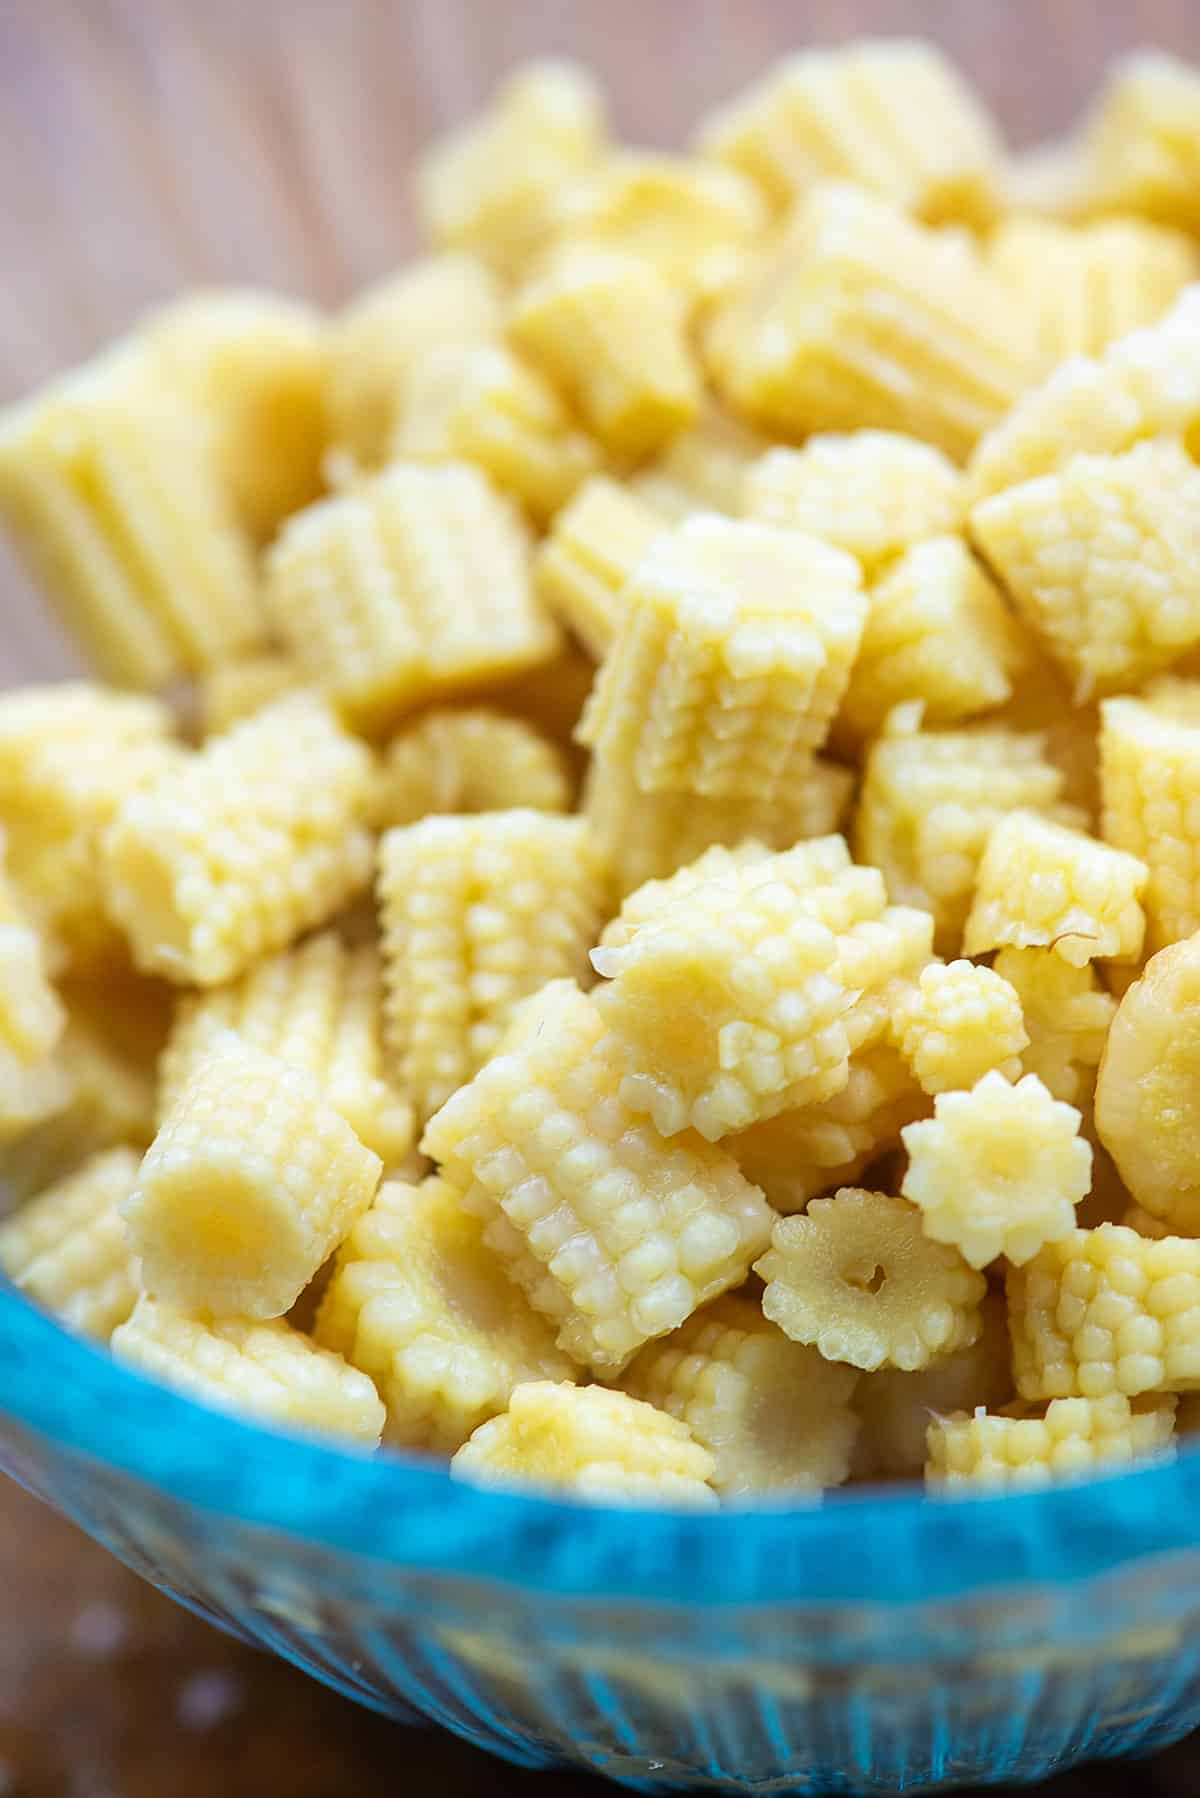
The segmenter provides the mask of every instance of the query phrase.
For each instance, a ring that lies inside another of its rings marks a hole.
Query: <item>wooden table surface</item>
[[[1198,0],[655,0],[0,0],[0,399],[19,393],[119,332],[140,308],[195,282],[261,282],[333,303],[400,260],[414,242],[406,176],[415,150],[431,133],[479,102],[500,71],[528,54],[550,51],[586,58],[607,82],[620,131],[642,143],[678,143],[692,118],[784,49],[866,30],[926,32],[959,57],[1018,144],[1061,128],[1077,112],[1113,52],[1152,41],[1200,61]],[[590,1780],[516,1773],[435,1732],[398,1730],[216,1633],[168,1603],[14,1488],[0,1485],[0,1798],[321,1798],[474,1791],[551,1798],[605,1789]],[[17,577],[0,568],[0,683],[66,668],[67,650]],[[1200,1790],[1200,1750],[1185,1747],[1144,1767],[1070,1776],[1046,1789],[1062,1798],[1133,1792],[1184,1797]]]

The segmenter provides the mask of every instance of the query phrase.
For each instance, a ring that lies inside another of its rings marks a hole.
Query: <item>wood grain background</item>
[[[414,152],[431,134],[479,103],[500,73],[527,54],[554,52],[584,57],[608,84],[617,127],[634,142],[679,143],[697,115],[785,49],[867,31],[927,33],[961,60],[1018,144],[1066,127],[1116,51],[1151,41],[1200,61],[1199,0],[652,0],[0,0],[0,400],[20,394],[121,331],[142,308],[196,282],[262,282],[333,304],[401,260],[415,244],[408,178]],[[167,1603],[13,1488],[0,1487],[0,1798],[333,1798],[334,1794],[494,1793],[558,1798],[606,1789],[585,1780],[518,1774],[432,1732],[395,1730],[314,1686],[289,1669],[230,1643]],[[0,563],[0,684],[69,667],[68,650],[9,565]],[[1052,1787],[1058,1798],[1098,1798],[1111,1791],[1191,1798],[1200,1790],[1200,1752],[1183,1748],[1146,1767],[1072,1775]]]

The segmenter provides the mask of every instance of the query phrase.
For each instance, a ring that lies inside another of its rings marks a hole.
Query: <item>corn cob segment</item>
[[[1062,1398],[1051,1401],[1043,1417],[1023,1414],[994,1415],[979,1407],[971,1414],[961,1411],[930,1421],[926,1479],[931,1488],[954,1492],[1042,1486],[1063,1478],[1084,1478],[1099,1470],[1174,1453],[1175,1403],[1173,1398],[1135,1412],[1124,1395],[1114,1393],[1098,1398]]]
[[[106,1341],[129,1316],[137,1300],[136,1268],[119,1208],[134,1187],[140,1161],[136,1151],[119,1147],[92,1157],[75,1172],[33,1198],[6,1222],[0,1222],[0,1268],[19,1288],[60,1317],[70,1328]]]
[[[1180,60],[1163,52],[1143,51],[1123,57],[1114,65],[1085,132],[1082,152],[1093,205],[1106,210],[1126,210],[1194,233],[1200,230],[1200,73]]]
[[[659,1505],[683,1508],[714,1509],[718,1500],[709,1482],[714,1464],[713,1456],[694,1439],[684,1422],[620,1391],[535,1380],[516,1389],[504,1414],[482,1425],[452,1459],[453,1476],[485,1484],[515,1479],[566,1488],[577,1497],[598,1502]]]
[[[1021,1057],[1024,1072],[1036,1074],[1055,1098],[1082,1108],[1089,1102],[1117,1001],[1101,988],[1092,965],[1074,966],[1047,949],[1005,949],[994,958],[993,971],[1013,987],[1020,999],[1025,1027],[1030,1040]]]
[[[624,588],[635,566],[665,525],[662,516],[627,488],[602,475],[587,480],[570,503],[563,508],[534,558],[537,592],[551,613],[577,636],[591,655],[599,660],[608,652],[625,608]]]
[[[198,683],[201,730],[205,736],[217,736],[303,683],[303,676],[297,661],[282,652],[266,651],[259,655],[224,663],[202,676]]]
[[[649,1123],[635,1117],[620,1099],[621,1067],[597,1010],[588,998],[564,980],[547,985],[520,1010],[505,1046],[429,1123],[422,1145],[464,1195],[463,1206],[484,1222],[484,1239],[531,1301],[556,1326],[561,1349],[600,1372],[617,1372],[646,1341],[667,1335],[703,1304],[741,1283],[769,1235],[771,1213],[759,1191],[742,1178],[730,1156],[693,1135],[665,1143]]]
[[[158,1298],[143,1293],[130,1319],[115,1332],[111,1347],[120,1360],[213,1407],[244,1413],[305,1431],[347,1437],[361,1446],[374,1447],[380,1440],[385,1410],[370,1379],[281,1320],[259,1321],[230,1318],[205,1319],[180,1312]]]
[[[1142,900],[1148,924],[1148,948],[1152,952],[1200,929],[1200,849],[1192,826],[1200,790],[1200,722],[1173,716],[1156,704],[1121,698],[1106,700],[1101,707],[1100,753],[1101,757],[1102,831],[1106,842],[1142,861],[1150,871]]]
[[[1150,875],[1145,862],[1029,812],[1013,812],[992,830],[979,868],[973,905],[963,936],[967,955],[979,955],[1004,946],[1023,948],[1046,947],[1063,960],[1079,968],[1097,956],[1135,962],[1141,955],[1146,922],[1140,901]]]
[[[376,822],[381,829],[411,824],[430,814],[480,813],[521,808],[554,813],[569,809],[570,783],[563,753],[524,721],[482,708],[430,711],[391,741],[383,764],[376,800]]]
[[[891,1013],[888,1033],[920,1088],[929,1095],[973,1087],[986,1073],[995,1070],[1006,1079],[1016,1080],[1021,1072],[1021,1053],[1030,1041],[1024,1026],[1020,997],[1013,987],[997,971],[960,959],[949,964],[932,963],[921,971],[918,980],[898,996]]]
[[[332,1281],[321,1304],[314,1336],[318,1344],[336,1351],[374,1380],[387,1407],[387,1442],[452,1455],[480,1424],[504,1409],[517,1385],[533,1380],[570,1380],[576,1372],[571,1361],[555,1348],[552,1328],[531,1307],[485,1246],[481,1222],[463,1209],[457,1190],[435,1177],[415,1186],[386,1184],[343,1246]]]

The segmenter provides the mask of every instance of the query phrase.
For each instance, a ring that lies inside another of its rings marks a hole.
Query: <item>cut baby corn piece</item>
[[[371,795],[371,764],[367,749],[342,731],[324,702],[304,692],[283,698],[217,738],[151,789],[127,796],[105,836],[102,852],[108,909],[128,935],[138,966],[184,984],[218,985],[236,977],[256,959],[324,921],[368,882],[373,846],[364,822]]]
[[[534,1311],[483,1242],[483,1224],[463,1208],[458,1191],[441,1179],[429,1178],[417,1186],[385,1184],[340,1251],[333,1278],[322,1301],[314,1334],[316,1341],[372,1377],[387,1407],[386,1441],[394,1445],[452,1455],[479,1425],[505,1408],[515,1388],[528,1380],[571,1380],[575,1366],[555,1347],[552,1326]]]
[[[980,1329],[980,1307],[987,1285],[953,1248],[931,1241],[922,1233],[920,1213],[901,1198],[845,1187],[830,1198],[814,1199],[806,1215],[778,1219],[774,1228],[771,1250],[755,1264],[766,1285],[763,1313],[796,1341],[813,1345],[826,1358],[870,1371],[885,1365],[912,1371],[975,1341]]]
[[[629,488],[671,523],[677,523],[696,510],[718,511],[734,517],[743,511],[743,489],[748,469],[762,457],[766,441],[730,414],[710,403],[696,424],[674,438],[660,454],[633,477]],[[810,535],[828,535],[827,531],[813,530]]]
[[[501,344],[447,345],[431,350],[408,375],[390,442],[391,457],[401,460],[472,463],[481,468],[498,489],[519,503],[535,523],[543,525],[568,501],[581,482],[597,472],[602,457],[594,441],[577,428],[559,395],[540,373]]]
[[[152,358],[134,348],[122,347],[11,409],[0,419],[0,512],[90,664],[115,685],[151,688],[245,652],[265,637],[249,542],[236,519],[207,422],[157,376]]]
[[[1106,1039],[1116,1008],[1116,999],[1102,989],[1092,966],[1074,966],[1047,949],[1005,948],[996,957],[992,968],[1018,992],[1029,1041],[1021,1056],[1024,1072],[1036,1074],[1055,1098],[1082,1107],[1089,1104]]]
[[[135,1186],[140,1157],[132,1148],[114,1148],[93,1156],[67,1177],[29,1200],[14,1216],[0,1223],[0,1268],[18,1288],[56,1314],[70,1328],[105,1341],[131,1314],[139,1294],[136,1265],[119,1208]]]
[[[1102,703],[1100,732],[1102,832],[1106,842],[1144,862],[1150,873],[1142,899],[1147,921],[1147,946],[1151,952],[1190,935],[1200,927],[1200,849],[1193,826],[1200,789],[1200,722],[1171,715],[1157,704],[1116,697]]]
[[[935,1100],[935,1117],[907,1125],[901,1134],[910,1160],[900,1191],[920,1209],[923,1230],[932,1241],[954,1245],[972,1267],[983,1268],[1003,1255],[1017,1267],[1029,1261],[1045,1244],[1063,1240],[1076,1229],[1075,1208],[1091,1188],[1092,1149],[1080,1135],[1080,1112],[1052,1097],[1035,1075],[1027,1074],[1014,1084],[992,1069],[968,1091],[942,1091]]]
[[[881,1155],[899,1146],[901,1128],[928,1109],[928,1102],[900,1056],[884,1043],[861,1051],[851,1057],[847,1084],[841,1092],[822,1102],[779,1113],[725,1139],[725,1145],[747,1178],[762,1188],[773,1208],[784,1215],[804,1211],[810,1199],[853,1182]]]
[[[596,438],[614,455],[638,459],[653,452],[699,417],[702,393],[700,375],[686,338],[684,297],[649,263],[628,253],[567,243],[518,291],[508,321],[509,339],[559,387]]]
[[[1123,1226],[1105,1224],[1093,1230],[1077,1230],[1063,1240],[1046,1246],[1026,1267],[1010,1269],[1006,1280],[1017,1389],[1028,1400],[1076,1396],[1097,1399],[1116,1392],[1132,1398],[1144,1392],[1192,1390],[1200,1386],[1200,1242],[1173,1236],[1151,1241]]]
[[[618,915],[607,924],[600,939],[602,948],[621,948],[629,945],[644,926],[659,920],[684,904],[693,892],[712,881],[736,876],[743,870],[771,861],[771,851],[762,841],[750,839],[733,846],[713,845],[692,861],[667,876],[650,879],[624,897]],[[841,836],[827,835],[810,842],[788,857],[789,876],[797,892],[822,886],[847,873],[852,866],[849,849]]]
[[[1127,211],[1193,232],[1200,230],[1200,72],[1165,52],[1144,50],[1119,59],[1112,67],[1084,134],[1083,155],[1092,203],[1098,209]]]
[[[911,221],[875,197],[844,182],[830,182],[813,190],[778,244],[714,312],[704,347],[721,395],[753,424],[781,438],[872,427],[912,433],[960,460],[1003,415],[1040,370],[1033,333],[1000,284],[957,244]]]
[[[498,684],[507,675],[553,657],[558,634],[531,594],[526,534],[515,511],[490,486],[478,469],[464,463],[433,467],[396,463],[372,480],[293,516],[268,554],[265,589],[266,605],[283,639],[302,666],[357,727],[383,731],[406,709],[440,695]]]
[[[371,944],[350,948],[335,931],[327,931],[255,964],[238,982],[205,993],[181,995],[159,1067],[158,1107],[160,1120],[169,1116],[220,1034],[231,1029],[246,1044],[314,1077],[328,1103],[345,1118],[359,1137],[388,1167],[402,1161],[414,1142],[413,1106],[384,1077],[382,1037],[382,980],[379,951]]]
[[[381,829],[415,823],[428,814],[478,813],[523,808],[547,812],[565,812],[570,803],[570,780],[563,752],[526,722],[484,708],[428,711],[393,739],[388,748],[378,784],[375,821]]]
[[[484,1222],[484,1240],[534,1305],[556,1328],[561,1349],[600,1372],[617,1372],[644,1342],[667,1335],[702,1305],[741,1283],[769,1238],[771,1214],[761,1193],[741,1176],[729,1155],[692,1134],[668,1143],[626,1107],[619,1094],[622,1070],[599,1014],[588,997],[564,980],[543,988],[521,1008],[502,1050],[450,1099],[426,1130],[422,1145],[464,1195],[463,1206]]]
[[[925,721],[932,725],[953,724],[1006,702],[1027,659],[1020,632],[1009,614],[1000,591],[959,536],[940,536],[923,541],[906,550],[869,590],[866,625],[839,718],[859,738],[877,733],[893,706],[917,699],[923,703]]]
[[[1070,824],[1083,823],[1079,813],[1059,802],[1065,777],[1046,757],[1041,735],[988,727],[929,733],[919,729],[919,706],[896,708],[868,752],[853,833],[856,855],[882,871],[893,899],[930,910],[937,921],[937,946],[943,954],[957,950],[970,908],[976,873],[992,828],[1008,811],[1030,808]]]
[[[558,226],[564,195],[574,181],[598,165],[608,148],[603,98],[586,69],[567,61],[542,60],[517,68],[498,89],[485,113],[436,143],[418,166],[417,199],[421,220],[437,246],[472,250],[505,275],[517,275]]]
[[[484,263],[470,255],[452,252],[422,259],[364,290],[332,323],[329,333],[329,373],[326,400],[331,434],[337,449],[350,458],[350,465],[371,468],[383,462],[409,379],[430,353],[446,345],[476,345],[499,339],[503,313],[500,286]]]
[[[159,1130],[123,1210],[133,1251],[142,1259],[144,1289],[183,1309],[243,1319],[281,1317],[369,1205],[379,1180],[381,1160],[363,1145],[311,1075],[256,1050],[230,1032],[214,1036]]]
[[[3,867],[3,840],[0,836],[0,1142],[19,1133],[66,1101],[67,1089],[63,1073],[51,1058],[64,1029],[65,1011],[49,980],[46,950]]]
[[[1004,219],[986,245],[987,265],[1009,290],[1014,304],[1030,310],[1041,347],[1056,363],[1071,354],[1098,355],[1111,342],[1162,317],[1184,287],[1200,275],[1200,260],[1192,243],[1184,234],[1136,219],[1113,219],[1076,227],[1046,219],[1017,216]]]
[[[1185,1235],[1200,1235],[1200,1123],[1194,1097],[1200,1058],[1200,939],[1193,935],[1157,953],[1121,1000],[1108,1034],[1095,1092],[1096,1128],[1136,1203]]]
[[[591,655],[600,660],[608,651],[625,608],[624,588],[633,569],[665,525],[660,513],[626,487],[602,475],[587,480],[555,519],[551,531],[536,552],[534,566],[538,594],[553,615],[576,635]]]
[[[716,1508],[717,1498],[710,1483],[715,1457],[692,1437],[686,1423],[620,1391],[535,1380],[515,1389],[505,1413],[482,1425],[452,1459],[451,1472],[455,1477],[483,1484],[534,1482],[567,1489],[574,1496],[590,1501],[703,1509]]]
[[[304,677],[298,663],[290,656],[278,651],[267,651],[259,655],[224,663],[201,677],[198,683],[199,695],[200,727],[204,736],[220,735],[237,723],[303,684]]]
[[[579,737],[611,764],[628,763],[637,786],[645,792],[684,792],[710,798],[767,797],[802,775],[807,761],[824,739],[848,681],[868,608],[854,559],[798,532],[701,513],[654,541],[637,565],[623,592],[624,612],[585,713]]]
[[[971,532],[1028,623],[1074,682],[1077,702],[1134,685],[1200,644],[1200,522],[1200,473],[1180,444],[1166,439],[1142,443],[1117,456],[1075,455],[1052,473],[986,498],[970,512]]]
[[[856,1370],[827,1361],[811,1348],[792,1341],[765,1319],[757,1304],[728,1295],[697,1314],[671,1336],[642,1350],[622,1377],[622,1390],[681,1420],[716,1460],[710,1483],[729,1498],[768,1492],[815,1492],[845,1482],[858,1426],[850,1402],[859,1378]]]
[[[821,538],[858,557],[869,579],[897,554],[920,541],[958,531],[965,518],[965,488],[962,474],[940,450],[900,432],[865,429],[814,436],[802,449],[772,447],[747,469],[743,485],[742,511],[761,522],[797,529]]]
[[[963,934],[966,954],[979,955],[1004,946],[1049,948],[1060,958],[1078,967],[1097,957],[1136,961],[1141,955],[1146,922],[1140,901],[1150,875],[1145,862],[1030,812],[1011,812],[993,828],[978,870],[974,902]]]
[[[384,1407],[369,1378],[283,1321],[201,1317],[184,1314],[156,1296],[142,1294],[130,1319],[115,1332],[111,1347],[116,1358],[211,1406],[248,1414],[305,1431],[342,1436],[366,1447],[378,1445],[384,1422]]]
[[[329,358],[326,322],[313,307],[270,293],[231,288],[201,290],[150,315],[138,330],[166,381],[186,395],[212,425],[221,473],[236,514],[257,541],[267,541],[286,515],[313,500],[320,491],[327,430],[325,396]]]
[[[929,1426],[926,1476],[929,1487],[949,1491],[984,1490],[1041,1486],[1066,1478],[1084,1478],[1100,1470],[1174,1453],[1175,1402],[1173,1397],[1135,1411],[1125,1396],[1115,1392],[1099,1398],[1062,1398],[1051,1401],[1042,1417],[1022,1413],[993,1415],[982,1407],[932,1419]]]
[[[1021,1053],[1030,1041],[1024,1026],[1020,996],[1007,980],[993,970],[962,959],[947,964],[931,963],[895,1000],[889,1022],[889,1035],[922,1091],[931,1095],[971,1087],[992,1069],[1010,1081],[1017,1079],[1021,1071]]]
[[[775,206],[782,206],[824,177],[843,177],[929,219],[985,223],[998,208],[1004,159],[1000,139],[979,100],[940,49],[920,40],[862,39],[839,48],[808,50],[780,61],[760,81],[700,125],[701,148],[754,178]]]
[[[422,1118],[429,1118],[495,1051],[520,1001],[559,977],[586,977],[588,947],[594,942],[607,907],[607,876],[582,819],[515,809],[467,818],[434,817],[384,836],[380,849],[378,887],[387,989],[386,1030],[392,1061],[404,1092],[412,1096]]]

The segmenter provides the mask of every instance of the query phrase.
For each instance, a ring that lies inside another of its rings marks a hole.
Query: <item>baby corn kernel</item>
[[[814,1199],[805,1215],[782,1218],[775,1224],[770,1251],[754,1265],[767,1286],[762,1300],[765,1315],[795,1341],[812,1345],[828,1360],[872,1371],[885,1365],[913,1371],[974,1341],[980,1330],[980,1306],[987,1284],[952,1247],[932,1241],[922,1233],[920,1212],[901,1198],[845,1187],[830,1198]]]
[[[760,1191],[743,1178],[730,1156],[691,1133],[667,1142],[620,1099],[621,1067],[596,1006],[567,981],[546,986],[522,1008],[501,1051],[446,1104],[426,1129],[422,1147],[464,1193],[463,1205],[485,1222],[485,1241],[538,1310],[555,1324],[563,1351],[600,1372],[617,1372],[644,1342],[668,1334],[703,1304],[741,1283],[770,1236],[771,1213]]]
[[[298,662],[282,652],[268,651],[258,655],[224,663],[201,677],[197,685],[201,730],[206,737],[219,735],[305,682]]]
[[[934,1418],[929,1426],[926,1477],[931,1488],[950,1491],[1037,1487],[1057,1479],[1086,1477],[1092,1471],[1174,1452],[1175,1402],[1172,1398],[1135,1411],[1123,1394],[1112,1393],[1098,1398],[1059,1398],[1048,1403],[1044,1417],[1029,1414],[993,1415],[982,1408]]]
[[[16,1286],[55,1314],[71,1328],[104,1341],[131,1315],[138,1296],[137,1270],[119,1208],[135,1186],[140,1156],[130,1148],[114,1148],[88,1159],[72,1174],[28,1201],[13,1218],[0,1222],[0,1268]]]
[[[626,606],[624,591],[627,581],[648,547],[666,526],[659,510],[613,479],[598,475],[587,480],[554,520],[551,531],[536,552],[534,562],[537,591],[550,612],[573,632],[591,655],[601,660],[610,648]]]
[[[1150,871],[1142,899],[1147,921],[1148,948],[1153,951],[1188,936],[1200,927],[1200,845],[1192,827],[1200,792],[1200,719],[1192,720],[1167,707],[1130,698],[1106,700],[1101,707],[1100,758],[1101,780],[1101,831],[1106,842],[1142,861]]]
[[[1146,922],[1140,901],[1150,875],[1145,862],[1029,812],[1013,812],[998,823],[988,839],[977,877],[974,901],[963,935],[967,955],[981,955],[999,947],[1046,948],[1077,968],[1098,957],[1134,962],[1141,956]]]
[[[342,1248],[318,1314],[314,1339],[372,1377],[388,1409],[384,1436],[390,1444],[452,1455],[481,1424],[504,1409],[517,1386],[532,1380],[572,1380],[574,1364],[555,1347],[552,1326],[532,1308],[485,1245],[481,1222],[463,1208],[460,1194],[444,1181],[433,1177],[416,1186],[385,1184]]]
[[[183,1313],[156,1296],[142,1295],[131,1317],[113,1334],[112,1349],[117,1358],[208,1404],[304,1431],[328,1433],[368,1448],[378,1444],[384,1423],[384,1407],[369,1378],[280,1319],[204,1318]]]
[[[605,1502],[704,1509],[716,1507],[716,1496],[710,1484],[715,1457],[694,1439],[686,1423],[620,1391],[535,1380],[517,1387],[504,1414],[482,1425],[452,1459],[451,1470],[456,1477],[484,1484],[526,1481],[564,1488],[579,1498]]]
[[[995,1070],[1007,1080],[1016,1080],[1021,1072],[1021,1055],[1028,1043],[1019,994],[997,971],[960,959],[949,964],[931,963],[897,997],[891,1011],[889,1032],[904,1061],[922,1090],[931,1095],[973,1087],[986,1073]]]
[[[774,525],[794,528],[819,537],[859,558],[868,579],[904,550],[923,540],[958,532],[965,519],[966,495],[962,473],[942,451],[898,431],[863,430],[813,436],[802,449],[771,447],[745,471],[741,508],[747,516]]]
[[[273,1318],[284,1314],[371,1201],[380,1176],[381,1160],[362,1144],[312,1075],[255,1050],[231,1032],[214,1036],[161,1126],[123,1209],[131,1246],[141,1261],[145,1289],[182,1309],[238,1318]]]
[[[364,747],[343,733],[327,707],[313,695],[302,693],[279,700],[219,737],[153,787],[127,797],[103,839],[103,872],[109,912],[127,933],[138,966],[182,983],[219,985],[240,974],[257,959],[327,918],[368,882],[372,847],[364,822],[370,796],[370,760]]]
[[[427,814],[483,813],[521,808],[553,813],[567,811],[570,799],[570,778],[563,753],[529,724],[483,707],[457,710],[430,710],[399,734],[388,745],[376,796],[375,821],[381,829],[417,823]]]

